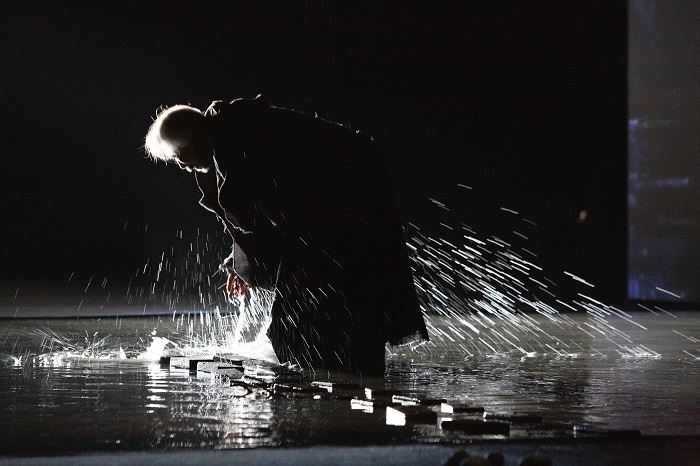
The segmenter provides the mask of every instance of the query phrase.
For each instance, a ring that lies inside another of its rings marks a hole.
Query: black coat
[[[297,112],[271,107],[266,99],[236,100],[229,104],[215,102],[205,114],[213,120],[216,173],[196,175],[203,193],[202,204],[215,211],[225,224],[234,241],[234,269],[250,285],[277,290],[269,334],[279,358],[311,367],[381,370],[384,366],[384,343],[397,344],[411,338],[427,339],[427,332],[414,287],[403,231],[387,168],[371,140],[343,126]],[[377,359],[380,351],[381,363],[361,359]]]

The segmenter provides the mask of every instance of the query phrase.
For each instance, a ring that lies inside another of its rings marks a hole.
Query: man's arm
[[[199,202],[203,207],[215,213],[218,219],[223,223],[226,230],[232,238],[233,242],[231,254],[220,265],[220,269],[228,272],[229,276],[227,286],[227,292],[233,295],[234,300],[244,294],[246,289],[252,281],[250,264],[245,254],[236,242],[234,231],[234,227],[226,217],[226,211],[221,206],[218,199],[219,195],[217,174],[213,171],[209,172],[195,172],[195,177],[199,188],[202,193],[202,197]]]
[[[195,172],[195,178],[203,197],[199,201],[200,205],[216,214],[221,218],[225,217],[223,210],[219,204],[218,199],[217,177],[215,171],[211,170],[205,173],[203,172]]]

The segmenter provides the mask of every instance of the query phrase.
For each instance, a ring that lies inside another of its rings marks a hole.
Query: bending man
[[[160,113],[148,132],[145,149],[152,158],[178,164],[183,169],[193,172],[203,196],[199,203],[216,214],[233,239],[233,251],[226,266],[230,273],[228,290],[235,299],[254,286],[276,291],[268,334],[279,360],[310,368],[383,374],[385,366],[385,343],[397,344],[428,338],[414,286],[404,236],[387,169],[371,140],[340,125],[289,110],[272,107],[264,96],[254,99],[239,99],[229,103],[215,102],[204,112],[189,106],[175,106]]]

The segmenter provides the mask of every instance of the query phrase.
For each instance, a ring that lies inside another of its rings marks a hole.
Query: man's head
[[[147,154],[153,159],[176,163],[184,170],[206,172],[213,166],[213,154],[211,130],[208,120],[200,110],[186,105],[176,105],[160,112],[146,135],[144,148]]]

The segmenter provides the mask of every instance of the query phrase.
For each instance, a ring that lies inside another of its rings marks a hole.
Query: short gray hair
[[[190,143],[193,137],[200,135],[205,124],[205,116],[199,109],[186,105],[176,105],[169,108],[161,108],[146,135],[144,148],[147,155],[155,161],[159,160],[169,162],[176,158],[180,151]]]

